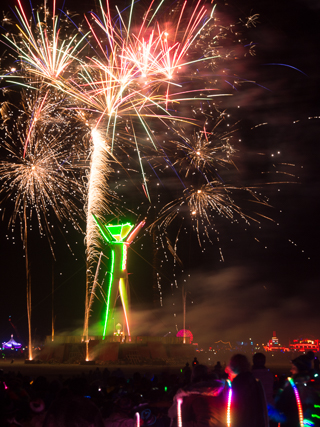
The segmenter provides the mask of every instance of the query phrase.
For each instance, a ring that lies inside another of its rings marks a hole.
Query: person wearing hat
[[[317,406],[319,405],[319,398],[317,393],[312,386],[310,382],[310,377],[311,363],[310,358],[306,355],[301,355],[291,361],[291,367],[290,371],[292,375],[286,382],[283,389],[276,397],[275,411],[270,418],[275,421],[281,424],[281,427],[298,427],[301,425],[307,425],[320,426]]]
[[[292,365],[291,369],[290,371],[293,377],[296,378],[303,377],[305,381],[305,379],[309,380],[310,378],[309,374],[311,369],[311,358],[306,355],[301,355],[291,361]]]

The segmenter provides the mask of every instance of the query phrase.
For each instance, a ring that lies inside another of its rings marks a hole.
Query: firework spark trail
[[[100,266],[103,253],[104,252],[100,252],[100,255],[97,263],[96,270],[96,271],[91,289],[87,288],[86,291],[85,312],[84,323],[84,329],[83,334],[85,338],[86,346],[86,361],[90,360],[89,359],[89,319],[92,309],[93,302],[96,295],[96,289],[100,287],[98,280]],[[87,284],[88,286],[88,281]]]
[[[37,16],[37,31],[30,27],[20,2],[18,12],[23,26],[22,37],[22,42],[15,42],[16,37],[6,37],[7,41],[13,45],[23,63],[24,72],[28,72],[35,77],[44,79],[50,86],[54,85],[78,101],[101,113],[102,117],[106,115],[111,116],[117,114],[133,114],[132,106],[136,108],[143,108],[145,104],[152,105],[152,93],[162,85],[164,80],[173,77],[173,72],[183,65],[183,58],[191,44],[190,39],[204,27],[200,23],[205,10],[201,9],[200,16],[195,15],[193,25],[189,28],[187,39],[184,44],[174,41],[172,47],[168,42],[165,30],[161,30],[156,22],[159,34],[152,44],[152,36],[149,36],[148,48],[141,51],[141,46],[145,46],[144,37],[145,28],[141,25],[139,33],[143,40],[138,40],[136,36],[127,34],[127,40],[123,37],[122,32],[113,24],[109,8],[107,3],[107,13],[102,9],[103,22],[92,13],[93,20],[105,34],[111,52],[107,54],[99,39],[100,35],[96,32],[87,18],[91,35],[96,40],[102,58],[88,58],[89,62],[85,63],[79,59],[79,46],[84,41],[84,36],[77,42],[75,34],[67,44],[59,39],[60,32],[57,28],[57,17],[53,16],[53,26],[50,38],[47,23],[44,29],[38,13]],[[161,101],[167,105],[168,101],[167,88],[154,99],[158,105]],[[163,58],[170,58],[170,65],[166,64]],[[67,79],[63,78],[63,74],[69,73]],[[81,69],[79,77],[74,74]],[[40,43],[36,42],[40,36]]]
[[[77,33],[67,41],[67,37],[62,39],[58,26],[59,22],[59,17],[53,13],[52,23],[51,27],[47,26],[42,20],[38,11],[36,13],[34,28],[29,24],[27,16],[21,4],[20,0],[18,0],[18,8],[16,5],[16,12],[21,25],[16,24],[21,36],[21,40],[15,36],[11,38],[4,35],[4,37],[7,41],[18,54],[25,70],[30,71],[33,76],[44,79],[49,83],[57,82],[69,68],[79,53],[79,47],[87,35],[82,36],[79,41],[76,41]]]
[[[93,217],[93,214],[100,219],[103,219],[106,214],[111,213],[107,197],[108,193],[108,177],[111,171],[110,166],[110,156],[106,146],[106,142],[98,130],[93,130],[92,135],[93,147],[91,157],[90,173],[88,187],[88,195],[86,212],[87,218],[86,243],[88,260],[92,260],[96,257],[99,246],[100,235]],[[88,268],[90,268],[90,264],[89,262]]]
[[[244,194],[252,196],[252,202],[258,203],[265,206],[270,206],[266,201],[261,198],[254,192],[254,188],[228,186],[223,184],[219,179],[211,182],[193,187],[189,187],[184,190],[184,195],[170,202],[161,209],[156,222],[152,225],[151,229],[158,223],[161,229],[167,230],[174,221],[184,213],[188,213],[196,230],[199,245],[201,248],[202,244],[200,233],[202,229],[207,237],[211,242],[210,234],[208,228],[212,224],[215,213],[234,222],[238,216],[248,224],[252,221],[259,223],[259,219],[253,216],[243,212],[240,206],[236,204],[232,197],[233,193],[241,191]],[[269,217],[256,213],[256,215],[272,221]]]
[[[186,109],[205,101],[211,103],[214,97],[224,94],[211,92],[217,90],[215,78],[208,70],[215,67],[217,62],[230,57],[230,52],[224,53],[218,42],[220,33],[215,24],[213,9],[207,10],[199,0],[190,12],[187,7],[187,0],[171,14],[163,16],[158,13],[164,2],[153,8],[153,1],[140,19],[141,25],[135,25],[133,0],[130,7],[128,20],[125,13],[118,12],[117,22],[112,17],[108,0],[105,9],[101,6],[100,17],[92,12],[86,20],[89,31],[82,35],[72,33],[64,40],[54,6],[52,22],[46,17],[44,23],[38,12],[31,26],[20,2],[17,11],[20,22],[18,29],[22,36],[6,36],[6,44],[10,44],[20,60],[17,78],[21,78],[21,84],[38,89],[58,92],[69,101],[65,110],[67,118],[72,109],[91,130],[92,144],[90,149],[91,161],[86,208],[87,221],[86,244],[89,275],[92,279],[93,266],[98,254],[99,239],[92,213],[101,219],[112,212],[108,188],[113,171],[110,165],[112,161],[121,164],[121,158],[117,158],[119,151],[134,154],[142,175],[141,186],[147,198],[151,199],[143,162],[161,156],[180,181],[184,195],[161,209],[157,222],[166,227],[178,216],[178,206],[185,205],[198,222],[204,218],[209,222],[211,209],[231,219],[234,214],[247,218],[230,197],[230,192],[239,188],[225,184],[218,174],[216,165],[235,166],[232,159],[234,150],[229,141],[230,132],[222,136],[217,144],[210,145],[217,125],[204,124],[206,114],[202,113],[201,119],[190,116]],[[171,150],[163,149],[152,130],[156,122],[173,132],[177,122],[183,123],[188,130],[190,124],[199,126],[192,139],[183,132],[176,131],[181,140],[171,140]],[[29,127],[30,136],[24,137],[25,161],[32,147],[32,139],[37,127],[36,118],[46,112],[48,102],[39,102],[39,109]],[[196,182],[183,184],[180,176],[181,170],[188,178],[192,169],[197,173]],[[239,189],[254,195],[250,188],[245,187]],[[85,43],[88,34],[91,42]],[[150,164],[155,174],[157,168]]]
[[[187,120],[180,117],[174,117],[167,111],[168,103],[173,102],[178,103],[195,99],[190,90],[169,92],[166,86],[176,84],[172,80],[178,68],[184,66],[184,58],[193,40],[203,27],[202,21],[206,11],[203,7],[195,10],[181,42],[176,41],[178,32],[177,28],[172,44],[169,43],[166,30],[161,30],[159,22],[155,22],[153,29],[149,28],[151,19],[146,27],[146,16],[138,32],[138,37],[133,33],[129,34],[128,30],[132,28],[130,23],[126,26],[121,15],[119,16],[123,26],[121,30],[114,25],[107,2],[107,11],[102,10],[102,20],[92,13],[93,22],[107,39],[109,48],[108,53],[100,41],[100,33],[96,32],[87,18],[87,23],[101,53],[100,57],[90,58],[86,65],[81,69],[81,77],[87,82],[79,83],[79,87],[73,87],[71,93],[89,108],[98,111],[100,116],[95,124],[93,135],[93,142],[90,179],[89,183],[87,216],[88,220],[87,229],[87,254],[89,262],[94,259],[96,242],[95,226],[92,222],[92,212],[100,218],[108,213],[105,191],[108,171],[108,155],[113,152],[117,130],[123,122],[124,117],[130,117],[131,128],[140,162],[141,174],[145,176],[141,161],[140,148],[137,142],[132,117],[137,117],[155,148],[156,144],[149,129],[148,121],[156,118],[162,120]],[[104,122],[109,148],[105,147],[106,142],[97,134],[97,129]],[[148,198],[148,185],[144,178],[143,188]],[[182,20],[182,11],[178,18],[179,25]],[[102,167],[96,167],[96,163],[102,161]],[[210,88],[206,91],[216,90]],[[159,107],[162,114],[158,113]],[[200,99],[209,99],[204,97]]]
[[[229,140],[232,132],[228,132],[222,135],[216,135],[214,131],[208,133],[204,127],[204,131],[195,132],[191,137],[185,134],[182,128],[179,135],[182,140],[171,141],[174,142],[178,150],[182,151],[183,155],[182,156],[178,156],[174,164],[179,170],[186,170],[184,171],[186,178],[195,167],[202,174],[210,172],[212,173],[212,169],[217,171],[216,166],[221,165],[225,167],[229,165],[234,166],[233,155],[238,151],[230,144]]]
[[[0,170],[2,185],[1,192],[4,200],[13,197],[15,201],[13,214],[11,218],[12,223],[15,223],[16,217],[21,213],[25,204],[30,212],[35,211],[38,219],[40,232],[45,231],[52,242],[53,239],[47,217],[47,211],[53,209],[59,221],[65,218],[72,220],[78,228],[77,218],[81,217],[81,201],[84,197],[84,188],[72,173],[72,168],[66,159],[70,156],[70,152],[65,144],[69,137],[66,132],[60,130],[52,124],[45,125],[41,123],[33,126],[32,130],[21,121],[17,123],[8,134],[8,139],[4,140],[1,145],[8,153],[8,160],[0,160]],[[30,141],[25,155],[25,140]]]
[[[158,217],[150,229],[157,224],[165,231],[179,218],[187,216],[190,220],[197,233],[199,245],[202,246],[200,235],[202,230],[210,241],[209,229],[212,225],[215,213],[233,222],[240,218],[247,223],[251,221],[259,222],[258,218],[244,212],[234,199],[235,194],[243,193],[252,202],[266,206],[270,206],[264,198],[259,196],[256,192],[257,187],[241,185],[236,186],[229,183],[231,174],[238,171],[233,159],[237,152],[231,143],[235,130],[226,127],[226,132],[218,128],[224,124],[224,114],[217,110],[218,116],[210,125],[211,132],[207,131],[205,126],[203,131],[199,131],[190,136],[188,131],[179,126],[175,131],[176,135],[175,139],[171,139],[172,147],[166,146],[167,157],[172,159],[173,165],[179,175],[184,175],[187,184],[184,188],[182,196],[168,202],[159,212]],[[227,182],[221,177],[222,173],[218,169],[227,169],[229,177]],[[271,220],[266,216],[255,212],[255,215]],[[178,155],[180,150],[183,155]],[[206,124],[209,120],[207,115]]]
[[[82,211],[81,201],[84,197],[85,190],[80,179],[76,180],[76,175],[66,160],[70,154],[67,144],[69,135],[53,122],[45,125],[39,114],[35,114],[34,108],[30,112],[28,107],[37,107],[49,95],[45,93],[43,99],[28,99],[26,96],[22,96],[21,113],[16,122],[12,125],[11,120],[6,118],[4,125],[6,132],[6,139],[2,140],[0,146],[3,151],[7,153],[4,160],[0,160],[1,204],[13,199],[14,203],[13,212],[9,220],[9,224],[15,225],[18,216],[20,220],[21,234],[26,259],[27,307],[29,338],[29,360],[33,359],[32,350],[31,321],[32,306],[31,301],[31,278],[28,248],[28,230],[32,225],[32,217],[34,211],[37,219],[40,234],[46,235],[53,255],[53,244],[54,238],[52,232],[53,224],[50,223],[50,213],[54,214],[60,222],[65,218],[71,221],[78,229]],[[25,120],[25,114],[30,119]],[[35,120],[35,115],[40,120]]]
[[[174,93],[174,98],[170,99],[168,89],[163,90],[163,94],[154,95],[162,85],[164,79],[171,79],[178,66],[183,66],[183,58],[196,36],[212,18],[212,16],[203,24],[201,23],[206,13],[206,9],[198,3],[190,19],[181,41],[177,41],[178,28],[181,22],[185,3],[178,17],[178,25],[176,29],[172,46],[168,41],[166,31],[160,29],[160,24],[155,21],[154,25],[158,33],[153,42],[154,29],[148,37],[147,31],[154,17],[149,18],[148,26],[145,26],[147,19],[146,15],[138,33],[140,40],[133,34],[128,33],[123,37],[122,31],[114,25],[108,2],[106,11],[102,10],[102,20],[98,19],[96,15],[92,14],[94,23],[105,33],[111,51],[108,55],[100,42],[99,36],[87,18],[90,31],[96,41],[101,53],[102,58],[90,58],[89,63],[85,64],[81,61],[77,64],[81,69],[78,78],[72,78],[64,79],[62,74],[69,70],[78,54],[77,50],[84,37],[77,42],[75,34],[67,44],[59,39],[60,32],[57,17],[53,14],[51,31],[46,23],[43,30],[41,20],[37,12],[37,33],[30,25],[19,1],[18,15],[22,24],[22,48],[7,37],[8,42],[12,43],[19,54],[28,73],[47,82],[51,86],[53,85],[90,109],[100,113],[100,118],[96,121],[95,128],[107,116],[107,133],[113,148],[115,132],[119,121],[117,117],[125,115],[132,116],[138,116],[141,123],[147,128],[146,119],[160,115],[154,113],[153,109],[162,104],[167,107],[169,101],[178,102],[189,100],[184,95],[189,91]],[[170,120],[174,118],[162,107],[163,112],[162,119],[166,117]],[[149,39],[149,43],[145,44],[144,37],[145,33]],[[129,31],[131,23],[126,27]],[[119,19],[123,22],[121,14]]]

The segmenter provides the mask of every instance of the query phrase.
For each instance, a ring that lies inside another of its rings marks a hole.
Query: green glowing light
[[[128,299],[125,286],[125,282],[123,278],[120,278],[119,283],[119,287],[120,297],[121,299],[124,312],[124,313],[128,334],[130,337],[130,331],[128,315]]]
[[[97,217],[93,214],[93,217],[98,227],[101,234],[105,240],[109,243],[111,243],[113,239],[112,236],[109,231]]]
[[[105,336],[110,333],[110,313],[115,308],[118,295],[120,296],[128,336],[130,336],[129,315],[129,301],[127,291],[128,278],[127,267],[127,249],[145,223],[143,220],[135,227],[130,223],[120,224],[116,225],[112,224],[105,224],[93,214],[93,217],[103,238],[111,250],[111,265],[109,273],[109,280],[106,299],[106,311],[103,332],[103,340]]]
[[[118,242],[123,242],[124,240],[128,235],[133,227],[133,225],[129,223],[125,223],[127,224],[115,225],[109,224],[104,227],[109,231],[109,232],[114,239]]]
[[[113,281],[114,263],[115,253],[114,255],[114,250],[112,250],[111,255],[111,266],[109,282],[108,289],[107,301],[106,306],[106,310],[105,323],[103,333],[103,339],[105,339],[108,322],[110,311],[110,300],[112,285]]]

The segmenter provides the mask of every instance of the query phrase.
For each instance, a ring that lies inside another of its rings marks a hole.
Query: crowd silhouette
[[[196,360],[174,373],[144,374],[137,372],[127,377],[120,368],[112,370],[101,367],[93,368],[90,372],[65,379],[60,378],[49,381],[44,375],[33,378],[14,371],[0,371],[0,427],[138,427],[143,426],[170,427],[296,427],[320,425],[320,401],[319,364],[314,354],[310,352],[292,360],[291,377],[275,377],[265,365],[266,359],[264,354],[258,353],[253,356],[252,365],[245,355],[237,354],[232,356],[227,366],[222,366],[219,361],[212,367],[207,367]]]

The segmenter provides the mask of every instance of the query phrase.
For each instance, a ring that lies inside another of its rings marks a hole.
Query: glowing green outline
[[[114,250],[112,248],[111,257],[112,257],[111,266],[110,276],[108,288],[107,302],[106,306],[105,323],[103,333],[103,339],[105,339],[106,334],[106,330],[108,322],[110,310],[110,298],[112,286],[113,279],[114,263],[114,258],[115,258],[114,254]]]
[[[102,236],[106,242],[111,248],[111,263],[110,276],[107,296],[105,320],[103,332],[103,340],[105,338],[109,321],[112,289],[115,278],[114,269],[115,271],[115,264],[120,271],[118,283],[120,296],[125,318],[128,335],[130,336],[130,332],[128,314],[128,299],[125,285],[127,280],[127,274],[126,270],[127,266],[127,246],[129,246],[138,232],[140,228],[144,226],[145,222],[141,221],[136,227],[129,223],[117,225],[110,224],[106,225],[104,224],[93,214],[94,219]],[[114,246],[116,245],[121,245],[116,252]],[[115,263],[118,258],[119,262]]]

